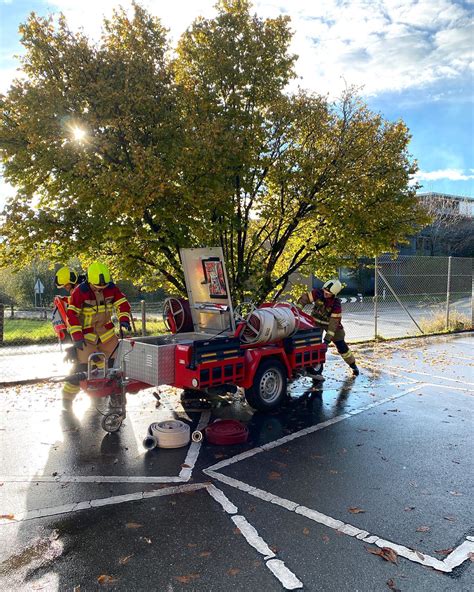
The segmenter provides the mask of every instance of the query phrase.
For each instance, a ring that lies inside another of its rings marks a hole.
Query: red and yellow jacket
[[[131,322],[131,309],[129,303],[124,295],[115,284],[111,282],[101,291],[94,291],[86,281],[76,287],[71,294],[67,310],[67,314],[69,326],[69,330],[74,342],[84,339],[89,343],[96,344],[100,341],[104,343],[115,337],[114,325],[111,319],[114,310],[120,322],[125,321]]]
[[[338,297],[325,298],[322,289],[314,289],[300,299],[303,304],[313,303],[313,308],[311,313],[317,324],[326,330],[327,337],[333,338],[336,331],[342,328],[341,317],[342,319],[342,310],[341,301]]]

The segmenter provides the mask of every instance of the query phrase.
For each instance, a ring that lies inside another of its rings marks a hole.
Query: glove
[[[125,329],[125,330],[130,332],[131,330],[131,325],[129,321],[121,321],[120,324],[120,328]]]
[[[331,339],[325,337],[324,340],[324,342],[328,347],[331,342]]]
[[[65,353],[64,358],[63,357],[64,362],[73,362],[73,363],[77,361],[77,352],[75,347],[72,346],[65,349]]]
[[[74,342],[74,348],[78,350],[83,350],[86,344],[85,340],[83,338]]]

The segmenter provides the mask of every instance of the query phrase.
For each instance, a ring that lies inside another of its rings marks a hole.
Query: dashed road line
[[[296,576],[285,564],[282,560],[276,558],[276,555],[258,533],[256,529],[250,524],[244,516],[237,514],[238,509],[227,497],[222,491],[213,485],[209,485],[207,489],[208,493],[221,505],[225,512],[231,515],[231,519],[245,539],[249,545],[262,555],[266,566],[280,582],[286,590],[302,589],[303,584]]]
[[[474,550],[474,540],[467,539],[456,548],[442,561],[431,556],[387,540],[315,510],[306,507],[289,500],[257,488],[228,476],[209,470],[205,470],[207,475],[219,481],[264,501],[272,503],[314,521],[338,532],[369,544],[374,544],[381,548],[389,548],[395,551],[397,555],[424,566],[446,573],[450,573],[470,557]]]

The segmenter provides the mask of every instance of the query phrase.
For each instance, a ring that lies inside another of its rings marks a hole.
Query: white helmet
[[[327,290],[335,296],[341,291],[343,286],[342,286],[341,282],[337,279],[331,279],[326,282],[322,285],[323,290]]]

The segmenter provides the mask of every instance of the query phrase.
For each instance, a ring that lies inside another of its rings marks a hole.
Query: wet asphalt
[[[329,353],[323,387],[304,377],[290,383],[288,404],[272,414],[256,413],[238,397],[213,399],[210,404],[168,388],[159,388],[162,403],[158,406],[151,389],[129,397],[128,417],[118,434],[105,434],[100,425],[105,402],[80,395],[71,414],[60,411],[60,384],[48,383],[0,388],[1,423],[0,518],[0,590],[90,591],[101,590],[140,591],[315,590],[334,591],[471,591],[474,587],[472,559],[467,558],[447,573],[395,554],[390,561],[376,554],[382,547],[354,535],[358,532],[413,551],[417,558],[443,560],[474,535],[472,508],[473,462],[472,457],[474,373],[473,334],[399,341],[359,348],[356,354],[363,373],[353,380],[340,358]],[[141,445],[149,423],[174,416],[194,428],[204,419],[235,418],[249,427],[248,442],[233,446],[197,445],[180,449],[145,451]],[[355,528],[354,532],[336,526],[342,523]]]

